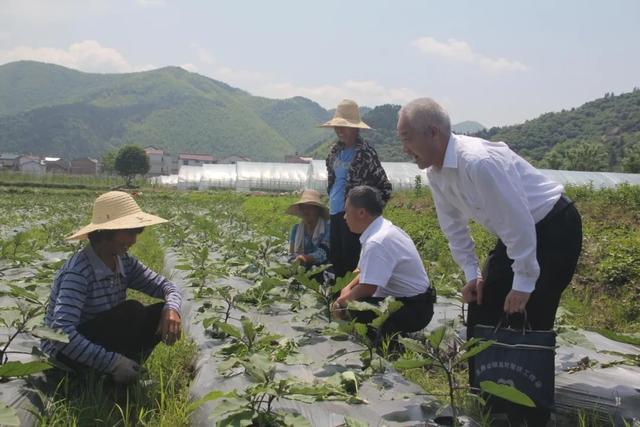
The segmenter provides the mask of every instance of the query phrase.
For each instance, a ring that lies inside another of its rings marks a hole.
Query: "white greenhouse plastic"
[[[307,183],[307,188],[313,189],[322,192],[326,191],[328,179],[326,164],[326,160],[312,160],[308,184]]]
[[[259,190],[266,191],[295,191],[304,189],[308,183],[310,170],[310,164],[304,163],[270,163],[248,162],[239,162],[236,164],[237,180],[236,190],[241,191]]]
[[[206,190],[211,188],[222,189],[235,189],[237,180],[237,169],[235,164],[204,164],[202,167],[202,171],[199,184],[199,190]]]
[[[156,177],[151,179],[152,184],[175,186],[179,189],[196,189],[205,190],[211,188],[234,188],[238,191],[298,191],[308,187],[325,193],[327,185],[327,172],[324,160],[314,160],[310,163],[279,163],[239,162],[235,164],[210,164],[199,166],[182,166],[178,175]],[[569,171],[541,169],[540,171],[550,178],[565,185],[591,185],[595,188],[609,188],[625,183],[640,185],[640,174],[628,174],[624,173]],[[415,188],[416,176],[420,176],[423,185],[428,186],[426,171],[418,169],[416,163],[404,162],[381,162],[395,191]]]
[[[403,162],[381,162],[381,164],[386,173],[388,178],[391,183],[394,190],[403,190],[415,188],[416,180],[416,176],[420,176],[422,185],[427,185],[427,179],[426,170],[420,170],[415,163]]]
[[[198,189],[203,170],[202,166],[198,166],[182,165],[179,171],[178,177],[177,188],[182,190],[189,189]]]

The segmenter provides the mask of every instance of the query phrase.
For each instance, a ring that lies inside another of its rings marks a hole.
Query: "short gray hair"
[[[348,192],[347,199],[352,206],[356,208],[362,208],[373,216],[378,216],[382,214],[385,204],[382,198],[381,192],[377,189],[371,186],[361,185],[353,188]]]
[[[413,129],[424,131],[430,126],[434,126],[440,129],[440,131],[446,135],[451,134],[451,125],[449,115],[445,109],[431,98],[418,98],[408,103],[399,110],[398,117],[404,115]]]

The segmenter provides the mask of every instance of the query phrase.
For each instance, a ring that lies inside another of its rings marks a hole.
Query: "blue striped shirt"
[[[154,272],[129,254],[116,257],[118,274],[108,268],[89,245],[74,254],[57,273],[52,287],[44,323],[49,327],[66,333],[70,339],[67,344],[46,340],[42,340],[42,350],[54,357],[60,352],[68,358],[102,372],[108,372],[116,359],[117,353],[108,351],[103,347],[90,341],[76,331],[76,327],[125,301],[127,288],[135,289],[153,297],[165,299],[165,308],[180,310],[182,297],[177,287],[171,282],[159,274]]]

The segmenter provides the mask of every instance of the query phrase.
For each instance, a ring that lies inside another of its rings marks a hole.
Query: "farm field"
[[[309,279],[311,275],[286,264],[286,236],[296,218],[282,214],[295,195],[241,194],[226,192],[176,192],[145,188],[135,197],[143,209],[169,219],[172,223],[145,230],[132,250],[144,263],[180,284],[186,296],[183,318],[187,331],[175,347],[159,346],[147,362],[141,383],[126,389],[115,389],[98,378],[79,380],[55,376],[41,357],[11,351],[30,352],[38,336],[65,339],[40,326],[53,276],[62,263],[80,245],[64,241],[64,237],[89,220],[92,202],[103,191],[89,189],[12,187],[0,188],[0,341],[1,345],[0,387],[7,391],[10,384],[35,386],[38,411],[18,414],[22,420],[37,425],[151,425],[174,426],[206,423],[210,416],[223,425],[314,425],[319,418],[350,426],[366,425],[386,411],[409,407],[395,422],[410,422],[421,416],[434,420],[453,402],[455,410],[485,424],[491,423],[465,388],[465,357],[480,349],[480,343],[464,347],[455,332],[461,325],[456,297],[463,280],[450,255],[447,243],[438,227],[432,200],[425,187],[394,194],[384,215],[411,235],[421,254],[431,280],[445,304],[446,319],[434,320],[426,336],[404,340],[406,352],[374,351],[361,326],[331,322],[327,312],[330,296],[348,281],[338,281],[333,289],[325,289]],[[640,347],[640,187],[624,186],[617,189],[595,190],[584,186],[567,189],[583,215],[584,249],[572,286],[564,294],[557,323],[559,342],[601,350],[589,344],[590,330],[630,349]],[[618,351],[602,361],[592,358],[562,368],[567,373],[611,366],[640,367],[639,353]],[[567,419],[577,425],[612,424],[619,414],[577,411]],[[471,227],[480,257],[486,256],[496,239],[478,227]],[[0,424],[16,424],[16,416],[10,408],[0,406]],[[379,313],[382,320],[394,308],[391,302]],[[145,295],[133,293],[128,297],[151,302]]]

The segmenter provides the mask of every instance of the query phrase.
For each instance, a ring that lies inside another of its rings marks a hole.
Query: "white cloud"
[[[155,68],[153,64],[139,65],[133,65],[129,63],[122,53],[113,48],[103,46],[95,40],[87,40],[70,45],[67,49],[48,47],[41,47],[19,46],[12,49],[0,52],[0,63],[4,63],[21,60],[32,60],[56,64],[83,71],[104,73],[111,72],[131,72],[148,70]]]
[[[520,62],[503,58],[492,58],[473,51],[467,42],[454,39],[449,39],[444,42],[438,40],[432,37],[423,37],[413,41],[412,45],[418,49],[422,53],[447,59],[447,60],[477,65],[483,69],[490,72],[519,71],[524,71],[529,68]]]

